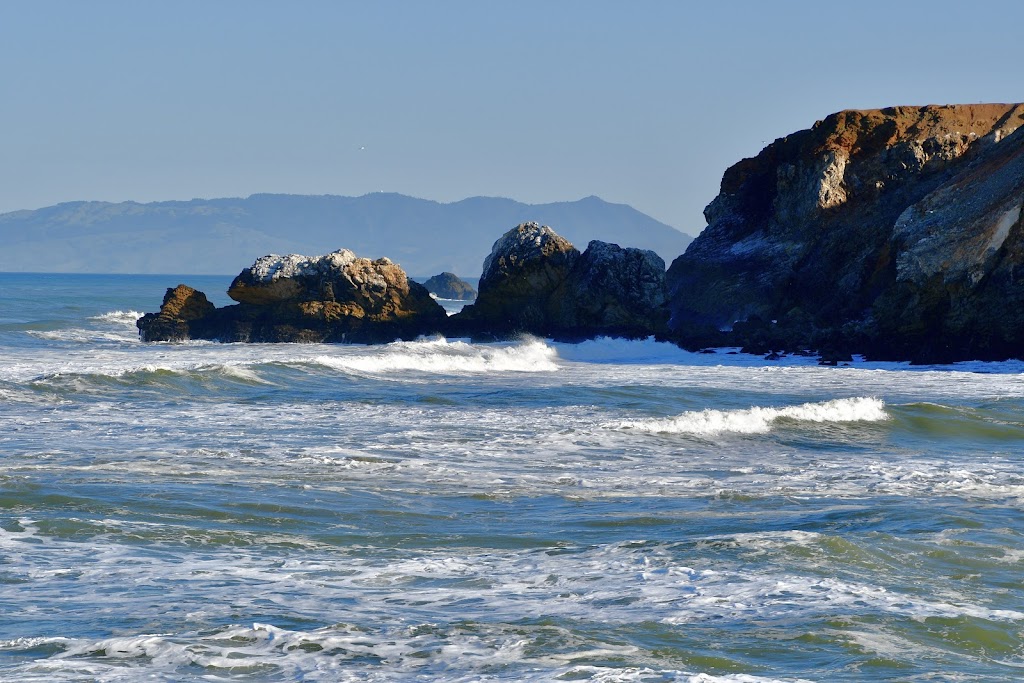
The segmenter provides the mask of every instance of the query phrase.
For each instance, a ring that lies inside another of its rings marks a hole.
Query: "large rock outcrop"
[[[565,280],[552,295],[552,314],[555,327],[563,333],[587,337],[599,334],[616,334],[626,336],[644,336],[664,333],[667,321],[665,271],[665,261],[652,251],[624,247],[595,240],[591,242],[575,263]]]
[[[712,334],[714,330],[735,328],[742,342],[755,338],[767,347],[849,346],[879,357],[908,357],[920,360],[960,357],[995,357],[1020,354],[1021,322],[996,323],[991,314],[999,309],[998,301],[1018,302],[1022,295],[1013,275],[1020,262],[1023,131],[1014,132],[1024,123],[1024,104],[905,107],[837,113],[803,131],[775,141],[754,158],[741,161],[726,171],[719,196],[704,210],[709,226],[669,268],[671,327],[683,338]]]
[[[653,252],[593,241],[583,254],[549,227],[527,222],[514,228],[497,240],[485,261],[477,301],[451,319],[453,333],[485,337],[505,337],[522,333],[573,339],[605,335],[645,336],[664,332],[667,315],[665,301],[664,261]]]
[[[262,257],[238,275],[231,284],[227,294],[239,304],[218,309],[204,309],[204,314],[181,320],[171,336],[164,333],[165,326],[154,324],[173,315],[166,298],[160,313],[144,316],[138,323],[143,340],[213,339],[221,341],[270,342],[342,342],[371,343],[407,339],[440,331],[446,319],[445,313],[422,285],[409,280],[402,268],[385,258],[374,260],[356,257],[350,250],[340,250],[329,254],[312,258],[296,255]]]

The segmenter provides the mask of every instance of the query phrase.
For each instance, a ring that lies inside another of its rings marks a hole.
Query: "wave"
[[[71,387],[83,392],[90,386],[101,386],[113,383],[121,385],[142,387],[157,384],[161,384],[170,379],[192,380],[201,382],[210,379],[218,379],[230,382],[251,385],[267,385],[272,383],[262,378],[255,370],[253,364],[239,363],[222,364],[218,363],[179,364],[169,364],[165,365],[147,364],[115,368],[100,368],[48,373],[38,376],[29,381],[29,386],[44,387]]]
[[[440,374],[510,372],[552,372],[558,369],[556,350],[540,339],[528,339],[513,345],[478,345],[441,338],[411,342],[397,342],[381,347],[367,347],[366,352],[357,355],[319,356],[312,361],[333,369],[374,374],[382,374],[399,371],[415,371]]]
[[[102,322],[130,325],[134,328],[136,321],[145,314],[134,310],[117,310],[90,317],[90,320]]]
[[[834,423],[867,421],[872,422],[888,420],[889,416],[881,399],[870,397],[854,397],[780,408],[770,407],[755,407],[739,410],[717,410],[687,411],[675,417],[667,418],[627,421],[608,426],[617,429],[655,433],[688,434],[703,436],[712,436],[725,433],[748,434],[769,433],[780,420],[790,420],[798,422]]]

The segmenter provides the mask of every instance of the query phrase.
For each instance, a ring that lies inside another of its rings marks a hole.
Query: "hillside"
[[[258,256],[271,253],[321,254],[345,247],[367,257],[389,256],[413,276],[427,276],[445,271],[476,278],[494,241],[512,226],[529,220],[549,224],[575,243],[585,245],[593,239],[654,250],[668,261],[681,253],[692,238],[627,206],[589,197],[577,201],[530,205],[503,198],[477,197],[447,204],[391,193],[375,193],[359,197],[258,194],[247,198],[201,199],[147,203],[70,202],[30,211],[19,211],[0,215],[0,238],[6,246],[0,255],[0,272],[178,273],[183,274],[232,273]]]

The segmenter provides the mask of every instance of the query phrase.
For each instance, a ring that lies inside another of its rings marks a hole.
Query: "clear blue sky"
[[[840,109],[912,104],[1024,100],[1020,53],[1024,6],[1022,2],[669,2],[571,0],[352,2],[226,0],[110,1],[0,0],[0,212],[81,199],[154,201],[271,192],[357,195],[384,189],[447,202],[475,195],[505,196],[532,203],[569,200],[592,194],[627,204],[694,235],[703,227],[702,208],[716,195],[723,170],[773,140]]]

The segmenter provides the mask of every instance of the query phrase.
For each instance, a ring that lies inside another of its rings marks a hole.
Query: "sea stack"
[[[477,301],[452,318],[451,323],[455,333],[483,337],[507,337],[525,333],[564,339],[581,339],[604,335],[643,337],[664,332],[667,317],[664,261],[652,251],[627,248],[594,240],[583,254],[549,227],[530,222],[517,226],[498,239],[484,262]]]
[[[294,254],[264,256],[239,274],[231,284],[227,294],[239,304],[217,309],[203,307],[201,315],[179,320],[172,336],[165,334],[161,321],[172,317],[167,296],[159,313],[145,316],[137,322],[143,340],[208,339],[229,342],[340,342],[375,343],[406,339],[438,332],[446,319],[445,313],[422,285],[409,280],[402,268],[385,258],[374,260],[358,257],[351,251],[344,249],[312,258]]]

